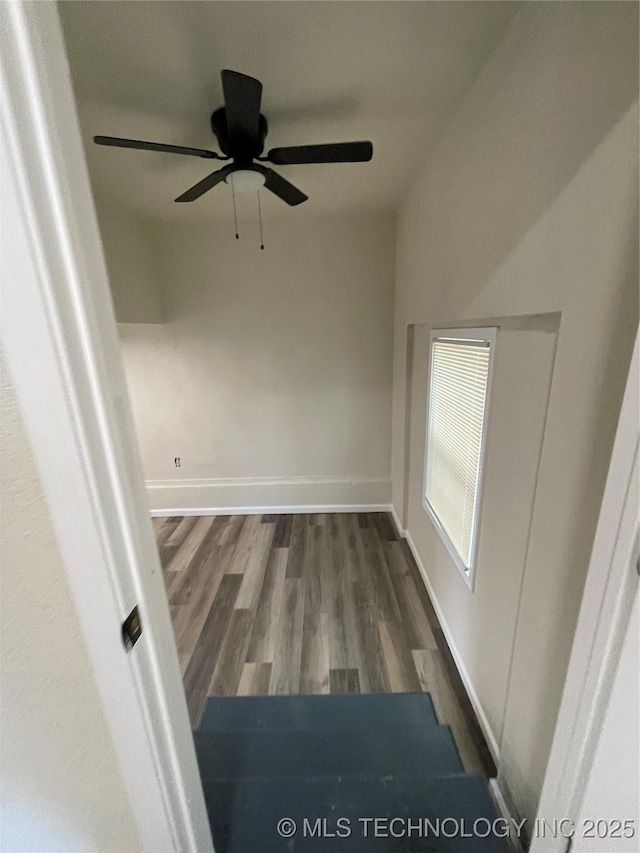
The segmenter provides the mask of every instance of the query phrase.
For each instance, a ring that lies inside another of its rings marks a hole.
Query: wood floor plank
[[[355,539],[357,531],[359,530],[356,519],[356,514],[348,513],[336,513],[331,516],[332,534],[336,541],[335,547],[341,555],[347,579],[352,582],[359,580]]]
[[[371,513],[369,515],[372,524],[377,530],[382,541],[387,542],[397,541],[397,536],[394,523],[389,513],[383,512]]]
[[[214,554],[217,561],[220,559],[219,544],[222,535],[226,527],[227,521],[226,517],[216,517],[202,539],[186,570],[181,572],[175,572],[176,578],[169,596],[171,602],[184,605],[189,604],[192,598],[200,593],[202,587],[201,578],[203,573],[210,573],[216,569],[213,564]]]
[[[250,516],[241,516],[236,515],[232,516],[227,516],[228,524],[220,541],[220,545],[232,547],[237,544],[243,529],[246,520],[250,518]]]
[[[249,696],[254,695],[253,688],[256,677],[256,669],[258,665],[255,661],[244,663],[244,665],[236,693],[237,696]]]
[[[154,530],[156,542],[158,547],[161,548],[166,545],[167,541],[176,530],[181,520],[175,521],[169,518],[164,518],[160,519],[157,519],[163,522],[159,527]]]
[[[276,548],[289,548],[290,546],[293,515],[289,514],[279,516],[277,522],[273,545]]]
[[[449,684],[462,714],[466,722],[466,727],[472,738],[486,769],[486,775],[492,777],[497,774],[497,770],[472,705],[441,629],[434,632],[438,646],[439,658],[446,673]]]
[[[360,604],[365,604],[375,610],[379,619],[385,617],[378,604],[378,596],[375,587],[375,576],[371,569],[362,536],[367,529],[360,526],[359,520],[356,516],[353,556],[354,560],[354,587],[358,592],[358,600]]]
[[[232,559],[229,565],[228,572],[232,574],[244,574],[246,568],[251,558],[253,552],[258,545],[258,534],[262,527],[261,522],[261,516],[257,515],[252,515],[246,517],[238,536]]]
[[[248,662],[244,665],[241,678],[238,687],[236,696],[255,696],[268,695],[270,677],[271,673],[271,663]]]
[[[207,693],[210,696],[228,696],[236,694],[240,681],[250,638],[253,615],[251,611],[234,608],[225,636],[220,649],[218,658]]]
[[[357,664],[356,650],[350,648],[348,633],[348,621],[352,614],[349,609],[352,604],[351,586],[348,580],[348,545],[344,531],[336,515],[331,515],[324,531],[322,552],[324,557],[324,564],[318,568],[318,573],[322,578],[323,606],[329,615],[329,641],[330,667],[334,669],[346,669]]]
[[[364,651],[358,629],[355,611],[356,607],[354,589],[354,584],[348,580],[348,576],[343,576],[341,583],[341,596],[343,603],[344,631],[344,653],[345,669],[358,669],[361,674],[366,661]],[[361,689],[366,682],[361,676],[360,681]],[[335,653],[335,646],[330,646],[331,650]]]
[[[198,518],[194,516],[184,516],[175,527],[171,534],[164,544],[168,546],[180,546],[184,539],[195,524]]]
[[[213,673],[217,663],[219,654],[234,608],[235,601],[240,587],[241,579],[239,575],[228,574],[222,578],[218,591],[207,616],[199,638],[184,675],[185,692],[191,721],[195,728],[199,721]]]
[[[356,574],[362,600],[367,602],[369,606],[377,610],[379,620],[394,619],[400,619],[400,612],[377,530],[369,522],[367,518],[363,524],[358,515],[358,526],[355,530],[355,539],[354,558],[357,566]]]
[[[170,605],[176,604],[172,597],[172,592],[175,587],[178,578],[180,578],[180,574],[176,572],[169,571],[165,571],[163,575],[165,586],[165,588]]]
[[[441,631],[441,627],[418,567],[413,557],[406,539],[401,539],[399,542],[404,558],[406,566],[414,581],[419,597],[422,606],[429,622],[432,631],[437,640],[436,632]]]
[[[398,620],[402,617],[391,578],[379,533],[373,524],[369,529],[362,532],[362,537],[365,548],[366,563],[373,578],[373,588],[383,619],[388,620]]]
[[[420,598],[419,592],[404,557],[400,543],[396,541],[386,541],[384,550],[392,583],[394,588],[404,628],[407,634],[407,642],[410,649],[438,648],[430,623]]]
[[[178,549],[179,546],[169,546],[165,545],[159,547],[159,554],[161,566],[165,574],[168,569],[171,562]]]
[[[257,663],[256,665],[255,678],[252,695],[268,695],[272,668],[272,663]]]
[[[335,573],[330,546],[330,529],[323,515],[323,524],[310,524],[306,530],[306,535],[302,576],[304,587],[304,617],[302,633],[302,656],[300,672],[300,692],[313,694],[329,692],[329,616],[324,602],[323,587],[330,576]]]
[[[167,571],[185,571],[194,557],[204,539],[212,525],[214,520],[213,516],[197,518],[195,523],[174,555],[167,567]]]
[[[325,550],[325,538],[324,531],[321,526],[309,525],[306,530],[305,542],[301,574],[304,583],[305,597],[305,611],[312,610],[319,612],[323,605],[323,584],[332,571],[329,555]]]
[[[450,726],[464,766],[467,773],[473,774],[486,773],[486,768],[469,731],[466,721],[446,673],[438,650],[414,650],[413,655],[423,691],[430,693],[439,722]]]
[[[330,692],[329,641],[329,618],[328,614],[307,607],[305,594],[305,609],[303,625],[300,685],[300,694],[326,694]]]
[[[264,662],[272,663],[274,659],[280,623],[280,615],[283,604],[285,580],[288,556],[288,548],[272,548],[269,554],[260,598],[256,610],[247,657],[247,661],[259,663]]]
[[[385,664],[390,686],[392,692],[417,692],[421,690],[421,686],[410,649],[408,645],[400,623],[385,621],[378,624]]]
[[[182,606],[177,617],[174,622],[174,632],[181,668],[184,675],[196,648],[206,642],[206,637],[201,639],[202,631],[224,577],[224,572],[230,556],[223,547],[217,546],[202,562],[202,570],[195,588],[188,605]]]
[[[155,517],[151,519],[155,539],[158,544],[167,536],[166,529],[169,526],[167,517]],[[170,531],[173,532],[173,526],[170,526]]]
[[[303,514],[297,514],[293,516],[291,529],[287,575],[288,578],[300,578],[302,575],[307,537],[308,521],[308,516]]]
[[[255,532],[252,544],[248,551],[242,574],[243,578],[235,608],[253,610],[257,608],[275,528],[273,524],[262,524]],[[234,565],[236,560],[234,555]]]
[[[379,693],[385,693],[392,692],[386,670],[378,626],[379,614],[377,607],[370,604],[361,583],[354,583],[353,587],[355,599],[354,614],[362,652],[361,663],[359,670],[361,683],[366,684],[366,692]]]
[[[336,669],[332,668],[330,671],[330,694],[360,694],[359,674],[357,669]]]
[[[288,695],[298,693],[300,688],[300,673],[302,649],[302,636],[304,612],[304,587],[301,578],[285,578],[284,601],[280,616],[280,630],[276,648],[275,658],[272,667],[269,689],[269,693],[273,695],[283,694]]]

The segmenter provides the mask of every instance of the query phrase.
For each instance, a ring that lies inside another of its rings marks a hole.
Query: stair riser
[[[385,777],[403,773],[420,774],[424,776],[442,776],[465,773],[450,731],[446,726],[387,729],[377,732],[365,731],[255,731],[215,734],[198,732],[194,735],[202,780],[237,778],[296,777],[303,778],[327,776],[367,775]]]
[[[509,853],[506,840],[496,835],[481,838],[497,818],[483,779],[475,777],[459,777],[444,779],[406,779],[383,782],[379,780],[350,780],[315,783],[300,781],[283,783],[279,780],[251,781],[240,783],[214,783],[208,787],[207,796],[217,853],[256,853],[256,838],[261,853],[303,853],[325,849],[362,853],[373,851],[420,851],[424,853]],[[285,838],[278,834],[278,823],[284,819],[292,819],[297,827],[293,836]],[[504,824],[500,822],[494,826],[498,834],[504,833]],[[379,818],[375,824],[370,818]]]

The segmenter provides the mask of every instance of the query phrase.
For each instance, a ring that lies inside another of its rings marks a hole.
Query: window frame
[[[425,444],[423,470],[422,503],[425,511],[429,517],[456,567],[470,590],[474,592],[478,557],[486,467],[487,443],[491,414],[492,383],[496,352],[498,327],[445,328],[432,329],[429,336],[428,377],[425,428]],[[470,551],[470,565],[467,567],[440,520],[436,511],[427,500],[427,492],[429,452],[429,424],[431,403],[433,346],[434,340],[443,338],[458,340],[462,342],[471,340],[488,341],[490,350],[485,400],[483,425],[480,448],[476,511]]]

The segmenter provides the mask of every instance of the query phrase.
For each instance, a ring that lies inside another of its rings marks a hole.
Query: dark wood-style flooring
[[[197,724],[207,696],[430,691],[440,723],[450,724],[467,772],[495,775],[495,768],[407,543],[397,537],[391,517],[385,513],[177,517],[153,519],[192,723]]]

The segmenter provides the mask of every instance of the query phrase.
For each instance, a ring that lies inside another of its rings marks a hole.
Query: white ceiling
[[[223,103],[219,70],[229,68],[260,78],[264,87],[262,110],[271,126],[266,147],[370,139],[375,147],[371,163],[277,167],[311,198],[298,208],[290,208],[268,192],[262,192],[265,217],[393,210],[427,158],[455,110],[502,37],[518,4],[501,2],[326,2],[322,0],[246,0],[190,2],[64,0],[59,2],[94,191],[99,204],[121,204],[143,216],[164,219],[192,217],[230,217],[230,190],[223,184],[191,204],[174,204],[173,199],[218,166],[213,162],[176,155],[100,147],[90,142],[95,133],[217,149],[209,124],[210,113]]]

